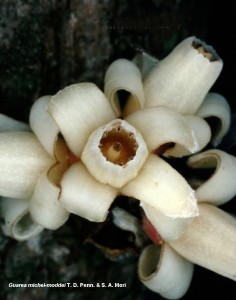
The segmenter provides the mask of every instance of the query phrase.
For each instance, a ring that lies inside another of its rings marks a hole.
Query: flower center
[[[102,183],[109,184],[115,187],[120,187],[135,177],[147,158],[148,152],[146,145],[140,133],[132,126],[123,120],[117,119],[95,130],[90,136],[82,154],[81,158],[83,162],[92,176]]]
[[[106,159],[108,161],[121,166],[126,165],[129,161],[133,159],[136,153],[136,151],[138,147],[136,141],[132,132],[127,132],[119,125],[109,131],[105,131],[100,141],[99,147],[103,155]]]

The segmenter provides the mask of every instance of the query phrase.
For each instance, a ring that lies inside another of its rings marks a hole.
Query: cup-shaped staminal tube
[[[165,144],[170,143],[180,144],[182,147],[187,149],[192,153],[196,147],[195,140],[192,135],[192,131],[188,124],[182,115],[167,108],[159,107],[152,107],[142,110],[138,111],[132,114],[125,118],[126,121],[137,129],[138,129],[144,139],[149,151],[154,153],[160,147]]]
[[[61,133],[71,151],[78,157],[80,157],[89,135],[97,128],[107,123],[115,118],[115,114],[108,100],[99,88],[92,83],[81,83],[77,84],[74,84],[67,87],[60,91],[50,99],[48,110],[52,117],[58,125]]]
[[[152,244],[146,247],[141,254],[138,264],[138,274],[140,279],[145,286],[151,290],[159,294],[163,297],[167,299],[178,299],[182,297],[187,291],[191,282],[192,277],[193,273],[193,264],[186,260],[177,253],[172,249],[170,248],[168,244],[164,243],[163,245],[157,246]]]
[[[21,131],[31,131],[29,126],[26,124],[22,122],[11,118],[5,115],[1,114],[0,115],[0,132],[4,132]]]
[[[43,229],[43,227],[35,223],[32,219],[29,212],[29,202],[28,200],[9,198],[2,198],[0,200],[1,214],[3,218],[4,222],[3,226],[3,230],[6,235],[11,237],[19,241],[27,240],[32,238],[39,234]]]
[[[169,107],[174,110],[186,114],[194,114],[198,109],[210,88],[214,83],[221,71],[223,65],[222,61],[212,47],[205,44],[205,43],[194,37],[189,37],[180,43],[167,57],[160,61],[154,69],[149,73],[144,82],[144,93],[146,101],[145,104],[147,107],[152,106],[162,106]]]
[[[136,177],[140,169],[144,163],[148,155],[148,151],[145,143],[140,133],[132,126],[125,121],[120,119],[116,119],[105,125],[99,128],[91,134],[82,154],[81,158],[92,176],[101,183],[108,184],[114,187],[119,188],[135,177]]]
[[[142,52],[137,54],[133,59],[132,61],[134,62],[139,69],[141,73],[142,77],[143,80],[149,72],[157,65],[158,61],[158,59],[143,51]]]
[[[142,80],[141,74],[139,70],[136,65],[132,62],[126,59],[118,59],[111,64],[108,69],[105,75],[105,83],[104,90],[105,94],[110,101],[118,117],[120,117],[136,110],[144,108],[144,96]],[[129,98],[128,96],[127,103],[120,103],[121,99],[119,99],[118,91],[125,91],[131,94]],[[121,108],[124,107],[124,110]]]
[[[212,124],[213,129],[212,140],[213,145],[216,146],[220,143],[222,139],[227,132],[230,126],[230,107],[228,103],[224,97],[219,94],[215,93],[208,93],[205,98],[202,104],[196,114],[196,115],[201,117],[204,118],[214,118],[218,119],[218,122],[214,122],[217,124]]]
[[[60,192],[60,188],[54,185],[48,180],[47,174],[45,171],[39,178],[35,187],[33,195],[31,198],[29,206],[30,208],[30,212],[31,216],[35,223],[39,224],[45,228],[53,230],[57,229],[65,223],[69,217],[69,212],[63,208],[58,200]]]
[[[198,215],[198,210],[195,196],[193,191],[183,177],[173,168],[161,158],[153,154],[150,154],[139,173],[138,176],[129,182],[121,189],[121,193],[127,196],[135,198],[151,206],[166,216],[174,218],[189,218]]]
[[[9,133],[0,133],[0,195],[7,197],[25,199],[29,199],[31,196],[35,185],[40,174],[55,162],[42,147],[35,135],[30,132],[9,132]]]
[[[202,152],[189,158],[187,163],[191,168],[198,169],[207,169],[205,168],[213,169],[213,173],[211,177],[201,184],[195,191],[198,202],[204,202],[211,203],[215,205],[221,205],[232,199],[236,194],[235,173],[236,175],[236,158],[228,153],[216,149],[212,149],[204,152]]]
[[[199,206],[199,216],[192,221],[183,235],[177,240],[169,242],[171,246],[181,255],[194,263],[231,279],[236,280],[236,261],[235,257],[236,249],[236,219],[217,207],[206,203],[201,203]]]
[[[144,211],[146,216],[163,240],[167,241],[171,240],[175,240],[179,238],[184,232],[189,224],[193,219],[193,217],[187,218],[172,218],[165,215],[161,213],[161,212],[147,204],[142,202],[141,204],[140,204]]]
[[[59,128],[47,110],[49,102],[51,98],[51,96],[45,96],[40,98],[39,98],[33,105],[30,112],[30,116],[29,119],[30,125],[35,134],[47,152],[52,156],[54,155],[54,145],[56,140],[59,133]]]
[[[201,151],[209,142],[211,138],[211,131],[210,127],[207,122],[203,119],[199,117],[186,115],[187,116],[184,116],[185,121],[188,125],[189,129],[191,132],[193,142],[193,146],[190,150],[186,147],[182,147],[184,146],[179,143],[175,143],[174,147],[169,147],[164,154],[165,156],[180,157],[187,156],[194,153]]]
[[[72,165],[65,173],[61,181],[61,191],[59,201],[64,208],[68,211],[72,213],[76,214],[90,221],[95,222],[100,222],[105,221],[109,209],[113,201],[117,195],[117,190],[111,186],[103,184],[95,180],[89,173],[81,161]]]

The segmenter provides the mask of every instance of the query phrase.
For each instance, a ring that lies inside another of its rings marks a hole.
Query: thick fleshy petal
[[[42,147],[33,133],[27,132],[13,132],[11,133],[1,133],[0,136],[0,195],[7,197],[27,199],[31,197],[36,182],[41,173],[49,167],[54,162],[52,160]]]
[[[44,227],[48,229],[52,229],[53,230],[58,228],[64,224],[67,220],[70,214],[63,208],[58,200],[60,192],[60,188],[54,185],[49,181],[46,173],[43,173],[40,177],[35,187],[33,195],[30,201],[30,212],[31,216],[35,223],[39,224]]]
[[[118,117],[122,116],[123,114],[126,115],[138,109],[142,109],[144,106],[144,97],[142,81],[141,74],[139,70],[134,63],[126,59],[118,59],[111,64],[108,69],[105,76],[105,86],[104,88],[105,94],[111,102],[112,105]],[[124,103],[120,103],[119,97],[117,93],[119,91],[128,91],[131,95],[125,104],[124,110],[123,112],[121,106],[124,106]]]
[[[108,213],[109,208],[115,198],[117,194],[117,190],[114,188],[104,184],[100,183],[93,178],[88,172],[84,165],[80,162],[73,165],[67,170],[62,179],[61,184],[61,192],[59,200],[63,207],[70,212],[78,215],[84,218],[94,222],[101,222],[105,220]]]
[[[157,65],[158,61],[158,59],[143,51],[144,52],[139,53],[133,58],[133,62],[136,64],[140,71],[143,79],[144,78],[145,78],[148,73]]]
[[[185,148],[179,143],[177,144],[173,147],[168,149],[165,153],[166,156],[179,157],[181,157],[189,155],[193,153],[199,152],[201,150],[208,144],[211,138],[211,131],[210,127],[206,121],[199,117],[195,116],[184,116],[185,122],[187,123],[188,127],[191,132],[192,138],[194,143],[194,147],[192,147],[191,151],[186,146]]]
[[[115,118],[115,114],[112,109],[106,97],[97,86],[91,83],[79,83],[67,87],[57,93],[56,95],[51,98],[48,109],[53,118],[58,125],[63,136],[66,141],[68,146],[73,153],[79,157],[80,157],[89,135],[98,127],[105,124]]]
[[[54,155],[54,145],[56,140],[59,133],[59,128],[47,110],[49,102],[51,98],[51,96],[45,96],[40,98],[33,104],[33,105],[30,112],[30,125],[32,129],[47,152],[52,156]]]
[[[190,129],[183,116],[178,113],[171,110],[167,108],[159,107],[153,107],[138,111],[126,117],[126,121],[139,130],[143,137],[145,141],[150,152],[154,152],[157,149],[164,144],[169,143],[176,143],[187,149],[191,152],[194,152],[196,147],[195,136],[193,139],[192,133]]]
[[[138,265],[138,274],[140,279],[145,286],[151,290],[159,294],[163,297],[167,299],[178,299],[182,297],[187,291],[189,287],[192,277],[193,273],[193,264],[189,262],[179,255],[172,249],[166,244],[164,244],[161,246],[156,246],[152,244],[144,249],[140,257]]]
[[[187,218],[195,216],[198,214],[198,210],[195,196],[193,191],[183,177],[165,161],[156,155],[150,154],[144,165],[136,178],[132,180],[121,189],[122,194],[135,198],[151,206],[165,215],[174,218]]]
[[[0,132],[4,132],[21,131],[30,131],[30,127],[26,124],[22,122],[18,121],[7,116],[2,114],[0,114]]]
[[[235,173],[236,175],[236,159],[235,157],[220,150],[212,149],[191,157],[188,161],[188,165],[192,168],[197,169],[204,169],[209,168],[214,170],[213,175],[207,180],[200,185],[196,190],[196,196],[199,202],[204,202],[211,203],[215,205],[220,205],[228,201],[233,198],[236,194]]]
[[[193,217],[189,218],[172,218],[165,215],[156,209],[152,207],[146,203],[142,202],[141,205],[148,219],[155,228],[158,233],[159,235],[160,233],[161,238],[166,241],[178,239],[184,232],[189,224],[193,219]]]
[[[181,255],[187,259],[201,266],[231,279],[236,280],[236,261],[235,257],[236,249],[236,219],[215,206],[204,203],[199,205],[199,216],[194,219],[180,239],[170,242],[171,246]]]
[[[40,233],[44,228],[33,222],[29,213],[29,201],[27,200],[8,198],[3,198],[0,200],[1,214],[4,221],[3,230],[5,234],[19,241],[28,240],[34,237]]]
[[[181,42],[166,58],[159,62],[155,68],[149,73],[144,82],[144,92],[146,101],[145,104],[147,107],[152,106],[165,106],[182,113],[187,114],[194,114],[201,104],[207,93],[217,78],[221,71],[223,64],[221,60],[213,48],[207,45],[194,37],[190,37]]]
[[[200,107],[196,114],[197,115],[203,118],[209,118],[213,117],[217,118],[221,122],[216,122],[218,126],[217,127],[215,131],[214,129],[214,124],[213,127],[213,133],[212,142],[214,146],[217,146],[221,141],[224,136],[228,130],[230,125],[230,108],[228,103],[224,97],[219,94],[213,93],[209,93],[204,100],[204,101]]]

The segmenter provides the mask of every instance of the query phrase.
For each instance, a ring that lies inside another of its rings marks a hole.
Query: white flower
[[[106,219],[111,204],[118,195],[124,195],[137,199],[145,212],[163,239],[172,246],[165,246],[174,269],[185,275],[181,289],[174,284],[169,296],[151,284],[151,288],[168,297],[177,297],[185,292],[190,282],[193,266],[176,253],[171,247],[182,253],[178,244],[198,218],[199,211],[194,191],[183,177],[159,155],[178,157],[186,156],[201,151],[211,140],[211,130],[208,124],[203,118],[216,117],[221,121],[220,131],[215,133],[212,142],[218,144],[229,127],[229,107],[224,98],[216,94],[207,94],[222,69],[222,62],[214,50],[195,38],[191,37],[183,41],[166,58],[159,62],[146,55],[136,58],[133,62],[121,58],[110,65],[105,77],[104,93],[92,83],[81,83],[68,86],[53,96],[45,96],[35,101],[30,114],[30,126],[33,132],[28,132],[24,126],[3,116],[0,117],[0,175],[0,193],[4,198],[3,214],[7,225],[5,229],[6,233],[20,240],[27,239],[36,234],[43,228],[56,229],[66,222],[71,212],[91,221],[101,222]],[[148,286],[150,278],[157,277],[148,273],[158,261],[155,250],[151,249],[150,261],[142,258],[141,280]],[[18,201],[24,201],[23,216],[27,215],[29,227],[34,229],[26,234],[17,227],[22,210],[17,215],[11,207]],[[189,158],[190,165],[201,160],[201,156]],[[231,183],[229,195],[234,193]],[[165,272],[161,277],[161,281],[167,277]],[[195,194],[201,194],[201,186]],[[172,278],[165,281],[170,285]],[[122,97],[121,91],[127,91]],[[213,160],[208,157],[207,162]],[[167,265],[171,263],[168,258]]]

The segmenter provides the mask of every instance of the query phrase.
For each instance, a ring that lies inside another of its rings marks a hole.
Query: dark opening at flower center
[[[131,132],[127,132],[120,126],[116,126],[116,127],[109,131],[105,131],[100,142],[99,147],[103,155],[106,159],[107,160],[115,164],[123,166],[124,165],[134,158],[135,155],[137,150],[138,146],[134,137],[134,134]]]

